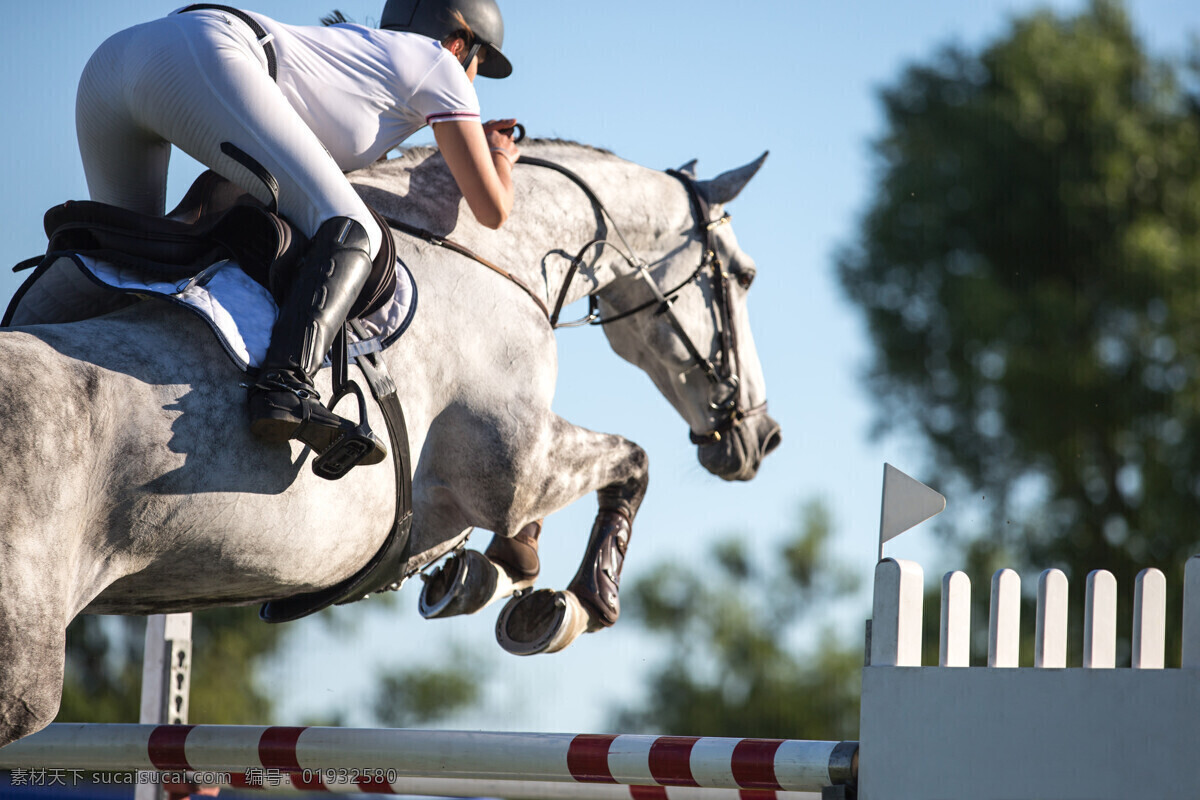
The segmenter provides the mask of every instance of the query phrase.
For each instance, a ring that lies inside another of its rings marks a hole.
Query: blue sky
[[[1023,0],[791,2],[501,0],[508,28],[504,49],[516,68],[510,80],[477,82],[485,117],[517,116],[534,136],[568,138],[604,147],[646,166],[668,168],[697,157],[704,178],[772,151],[762,172],[730,207],[739,241],[761,268],[750,300],[752,324],[767,378],[771,412],[783,425],[784,442],[752,484],[723,484],[699,467],[684,424],[644,376],[612,354],[599,330],[560,331],[559,413],[586,427],[620,433],[645,446],[651,460],[651,483],[631,544],[625,579],[666,558],[702,566],[708,543],[732,531],[765,548],[787,531],[801,502],[820,497],[833,511],[838,553],[866,580],[873,564],[884,460],[937,487],[936,476],[922,474],[922,454],[908,442],[868,440],[873,408],[860,382],[870,354],[860,319],[837,289],[833,254],[855,236],[856,221],[869,202],[873,175],[868,142],[882,131],[877,92],[914,60],[927,60],[945,43],[977,45],[1001,34],[1012,16],[1047,4]],[[369,722],[363,701],[374,667],[404,663],[434,665],[458,645],[489,663],[488,709],[453,722],[461,727],[588,731],[601,729],[614,702],[638,697],[637,676],[657,656],[651,644],[626,626],[582,639],[561,655],[520,660],[502,653],[492,639],[493,610],[474,618],[425,623],[416,612],[417,585],[409,586],[391,607],[375,601],[336,611],[333,626],[296,622],[287,656],[265,674],[282,701],[277,725],[300,722],[305,714],[337,709],[359,724]],[[89,54],[108,34],[179,7],[173,0],[47,0],[7,5],[3,29],[0,146],[0,265],[14,263],[45,248],[40,216],[50,205],[87,196],[74,138],[73,105],[77,78]],[[1191,0],[1133,0],[1129,7],[1141,39],[1157,54],[1182,53],[1189,32],[1200,32],[1200,5]],[[590,496],[547,521],[542,585],[562,587],[570,578],[589,531],[595,502]],[[357,22],[375,23],[382,5],[361,0],[263,0],[245,6],[293,23],[312,23],[336,6]],[[930,576],[938,558],[931,537],[919,530],[892,544],[888,551],[925,561]],[[180,156],[174,163],[170,205],[200,168]],[[969,523],[969,498],[950,497],[947,514]],[[7,301],[18,281],[0,273],[0,295]],[[1077,2],[1053,2],[1060,11],[1078,10]],[[590,392],[598,375],[609,392]]]

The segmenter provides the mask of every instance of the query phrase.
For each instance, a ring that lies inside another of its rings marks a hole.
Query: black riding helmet
[[[387,0],[379,26],[384,29],[413,32],[441,41],[460,31],[461,27],[454,17],[454,12],[459,12],[475,37],[464,63],[468,64],[477,50],[484,49],[484,57],[479,66],[478,75],[491,78],[504,78],[512,73],[512,65],[500,50],[503,43],[504,25],[499,8],[494,0]]]

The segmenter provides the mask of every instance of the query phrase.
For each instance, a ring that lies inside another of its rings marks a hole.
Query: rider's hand
[[[510,160],[514,165],[520,155],[520,151],[514,139],[516,129],[517,119],[511,119],[491,120],[483,124],[484,130],[490,151],[501,153]]]

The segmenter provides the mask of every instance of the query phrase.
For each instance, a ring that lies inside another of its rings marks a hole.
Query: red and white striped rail
[[[755,789],[721,789],[697,787],[675,787],[565,782],[403,777],[387,782],[331,776],[318,784],[304,781],[300,773],[289,773],[269,776],[233,774],[227,785],[232,788],[281,792],[294,791],[467,798],[519,798],[523,800],[812,800],[820,796],[815,793],[761,790]]]
[[[592,735],[299,727],[85,724],[59,723],[0,749],[0,768],[53,768],[110,771],[205,771],[243,773],[269,769],[299,775],[306,782],[348,774],[378,777],[380,783],[389,783],[392,777],[431,777],[461,779],[613,784],[779,791],[820,791],[823,787],[854,783],[857,764],[857,743],[848,742],[629,735]]]

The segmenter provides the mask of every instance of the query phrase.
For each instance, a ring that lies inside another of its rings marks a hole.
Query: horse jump
[[[914,799],[1055,797],[1064,800],[1095,800],[1187,794],[1200,784],[1200,765],[1192,744],[1200,737],[1200,596],[1200,555],[1185,565],[1182,619],[1182,668],[1165,669],[1166,576],[1157,569],[1142,570],[1135,581],[1130,668],[1117,668],[1117,585],[1112,573],[1099,569],[1087,575],[1083,619],[1082,667],[1067,668],[1067,578],[1060,570],[1046,570],[1038,577],[1032,667],[1020,667],[1021,580],[1013,569],[998,570],[991,580],[987,667],[969,666],[971,580],[961,571],[943,577],[938,666],[922,666],[923,572],[917,563],[889,558],[877,563],[868,665],[864,668],[860,731],[863,756],[858,788],[860,798]]]
[[[1200,734],[1200,556],[1190,559],[1185,569],[1181,669],[1165,669],[1166,581],[1160,570],[1145,570],[1136,580],[1130,668],[1116,668],[1116,583],[1110,573],[1095,570],[1086,580],[1083,668],[1066,668],[1067,579],[1060,571],[1048,570],[1038,577],[1033,667],[1019,667],[1020,577],[1010,569],[992,576],[987,666],[971,666],[968,653],[970,581],[962,572],[943,577],[939,666],[922,666],[923,570],[913,562],[887,558],[877,564],[868,664],[864,669],[859,743],[712,738],[233,726],[53,724],[38,733],[0,749],[0,768],[223,771],[239,786],[266,770],[277,770],[289,788],[599,800],[733,800],[710,791],[824,791],[827,796],[883,800],[958,798],[1098,800],[1171,794],[1180,788],[1200,786],[1200,763],[1191,751]]]
[[[57,723],[0,750],[0,767],[113,771],[218,772],[247,775],[264,769],[288,774],[297,788],[320,789],[342,776],[359,775],[365,780],[349,782],[360,789],[431,775],[444,779],[507,781],[779,791],[819,791],[828,786],[853,784],[857,743],[848,742],[619,735],[590,735],[297,727],[83,724]]]
[[[235,789],[345,793],[365,793],[390,795],[477,798],[520,798],[524,800],[811,800],[818,795],[808,792],[648,786],[613,784],[570,784],[553,782],[402,777],[388,783],[344,780],[328,781],[318,786],[304,783],[300,775],[286,773],[278,783],[264,786],[259,775],[233,775],[229,786]]]
[[[812,800],[814,793],[760,790],[721,789],[697,787],[672,787],[611,784],[560,783],[556,782],[403,777],[387,782],[336,777],[317,784],[304,782],[301,774],[283,773],[277,783],[273,778],[268,782],[260,774],[232,774],[229,786],[235,789],[345,793],[361,793],[414,796],[481,798],[520,798],[524,800]]]
[[[36,768],[226,772],[233,786],[251,786],[269,770],[279,775],[278,788],[586,800],[724,800],[770,791],[779,800],[791,792],[821,791],[822,797],[870,800],[939,800],[943,798],[1101,800],[1174,795],[1200,785],[1200,762],[1193,753],[1200,729],[1200,558],[1195,555],[1184,567],[1181,668],[1166,668],[1167,576],[1157,569],[1143,570],[1134,581],[1129,668],[1118,668],[1117,582],[1111,573],[1099,569],[1086,576],[1081,667],[1067,668],[1068,578],[1060,570],[1047,570],[1038,576],[1033,651],[1021,658],[1021,578],[1007,568],[992,575],[986,665],[971,666],[970,579],[964,572],[948,572],[942,579],[938,666],[923,666],[924,572],[915,562],[889,558],[877,562],[862,695],[859,742],[810,741],[627,735],[590,735],[238,726],[56,724],[0,750],[0,768]]]

